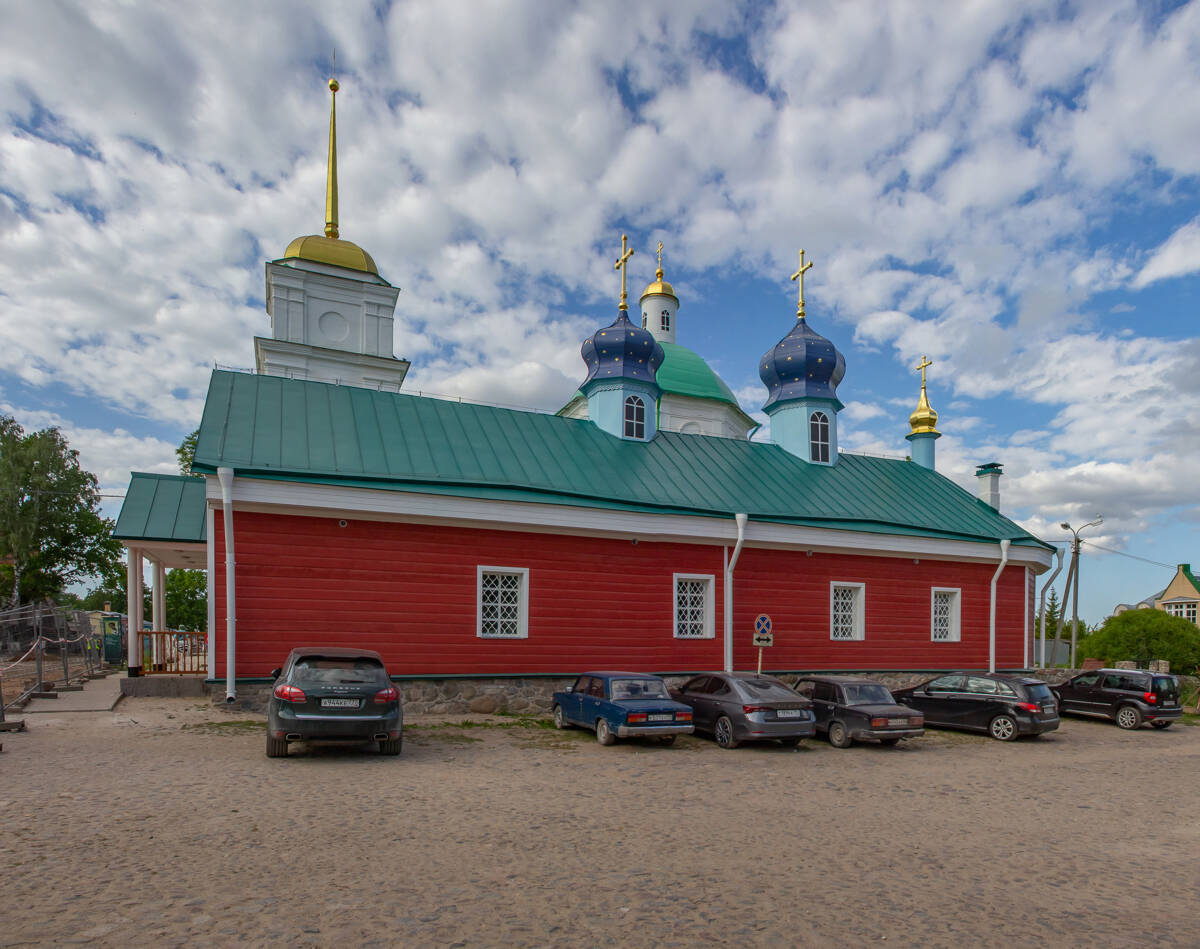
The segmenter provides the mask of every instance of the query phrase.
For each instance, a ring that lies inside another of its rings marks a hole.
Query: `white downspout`
[[[1041,592],[1039,612],[1040,618],[1040,643],[1039,668],[1045,669],[1046,665],[1045,649],[1046,643],[1046,619],[1045,608],[1046,596],[1053,582],[1061,571],[1065,550],[1061,547],[1056,549],[1057,567],[1044,584]]]
[[[733,667],[732,578],[743,544],[748,515],[744,513],[737,513],[735,517],[737,529],[737,540],[732,556],[726,563],[723,588],[724,598],[723,616],[724,620],[724,671],[732,673]]]
[[[232,489],[234,475],[232,468],[218,468],[217,474],[221,486],[225,546],[226,625],[226,701],[231,704],[235,699],[236,664],[236,603]]]
[[[1001,557],[998,567],[991,581],[989,627],[989,672],[994,674],[996,662],[996,596],[997,582],[1007,563],[1009,549],[1012,542],[1008,539],[1000,540]]]
[[[206,507],[206,556],[207,660],[206,676],[210,680],[215,679],[215,660],[216,638],[215,623],[216,615],[215,580],[215,508],[210,503]]]

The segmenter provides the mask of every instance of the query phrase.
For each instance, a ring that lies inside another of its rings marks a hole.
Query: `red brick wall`
[[[352,520],[342,529],[337,519],[240,512],[235,514],[239,677],[265,676],[294,645],[339,643],[377,649],[393,674],[569,673],[586,668],[680,671],[720,668],[722,661],[722,547],[658,543]],[[773,616],[777,646],[766,653],[765,666],[780,669],[928,669],[987,666],[988,583],[995,566],[882,557],[795,553],[745,548],[735,574],[735,665],[750,668],[757,654],[748,643],[754,616],[763,611]],[[479,564],[530,569],[529,639],[481,639],[476,636],[476,569]],[[716,639],[694,641],[673,638],[673,573],[712,574]],[[829,580],[866,582],[866,640],[852,643],[829,641]],[[1022,657],[1023,569],[1008,568],[1000,581],[998,666],[1019,667]],[[962,586],[962,644],[930,643],[930,586]],[[224,677],[225,611],[223,522],[215,521],[217,677]]]

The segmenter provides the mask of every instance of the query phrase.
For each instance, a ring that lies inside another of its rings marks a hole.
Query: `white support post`
[[[128,675],[134,677],[141,674],[141,644],[140,639],[142,620],[142,560],[140,549],[129,547],[127,554],[127,603]]]
[[[165,565],[161,561],[155,560],[152,563],[153,574],[152,587],[152,624],[154,631],[166,630],[165,605],[165,593],[166,571]]]

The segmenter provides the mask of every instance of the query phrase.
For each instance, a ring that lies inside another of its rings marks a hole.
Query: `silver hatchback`
[[[692,707],[695,731],[710,734],[721,748],[730,749],[745,741],[776,740],[794,748],[802,739],[815,735],[815,719],[810,701],[774,677],[749,673],[714,672],[695,676],[671,692],[673,698]]]

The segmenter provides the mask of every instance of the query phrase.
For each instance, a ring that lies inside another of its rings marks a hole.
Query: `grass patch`
[[[266,729],[266,720],[231,720],[229,721],[210,721],[183,725],[182,730],[191,730],[222,734],[234,734]]]
[[[486,721],[466,720],[406,726],[408,730],[482,729],[554,729],[553,721],[549,718],[537,717],[529,715],[506,715],[504,721]]]
[[[1184,712],[1179,720],[1181,724],[1188,726],[1200,726],[1200,713],[1192,713]]]

